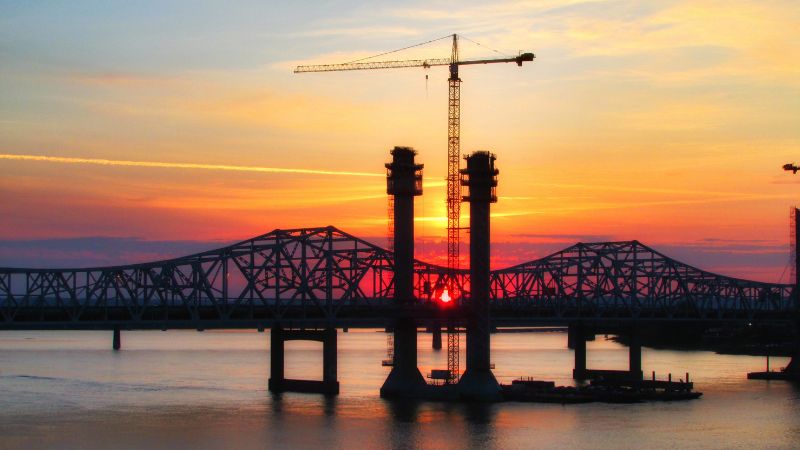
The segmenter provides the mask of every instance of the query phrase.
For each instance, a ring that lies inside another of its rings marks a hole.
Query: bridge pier
[[[800,208],[793,208],[792,221],[794,227],[794,237],[795,275],[794,286],[791,292],[791,297],[794,303],[794,326],[795,338],[794,351],[789,363],[783,370],[776,372],[769,371],[769,364],[766,372],[750,372],[747,376],[748,379],[778,379],[800,381],[800,219]]]
[[[113,341],[112,346],[113,350],[118,351],[121,349],[121,330],[118,326],[113,328]]]
[[[276,393],[285,392],[319,393],[327,395],[337,395],[339,391],[339,383],[337,379],[337,332],[335,328],[330,327],[323,330],[291,330],[283,329],[279,324],[272,328],[270,337],[271,343],[270,347],[271,363],[268,385],[269,390]],[[323,380],[302,380],[285,378],[285,342],[290,340],[306,340],[319,341],[323,343]]]
[[[793,356],[791,358],[789,364],[785,367],[784,372],[788,374],[794,375],[796,378],[800,379],[800,349],[796,349]]]
[[[380,390],[381,398],[421,398],[427,385],[417,366],[417,324],[411,313],[415,302],[413,289],[414,227],[414,197],[422,194],[422,165],[415,163],[416,151],[409,147],[395,147],[392,151],[392,162],[386,164],[387,172],[387,195],[394,195],[394,267],[395,271],[394,300],[394,352],[392,368]]]
[[[466,332],[467,336],[466,369],[458,384],[459,395],[462,399],[477,401],[502,401],[501,388],[491,369],[490,356],[490,333],[491,329],[489,310],[490,276],[490,204],[497,201],[496,192],[498,170],[494,166],[495,156],[488,152],[474,152],[466,158],[467,167],[460,172],[467,177],[461,183],[469,187],[469,193],[463,200],[470,202],[470,276],[471,294],[466,306],[467,321]]]
[[[574,324],[569,326],[568,331],[568,346],[574,349],[575,361],[573,372],[573,378],[577,380],[584,380],[599,377],[612,378],[636,379],[641,380],[643,377],[641,353],[641,342],[638,327],[634,326],[625,329],[624,332],[628,338],[629,346],[629,367],[627,371],[623,370],[588,369],[586,366],[586,345],[587,337],[591,336],[591,341],[595,332],[589,330],[581,324]]]
[[[795,324],[795,340],[794,351],[788,364],[782,371],[786,376],[787,379],[800,380],[800,320],[797,320]],[[798,301],[800,304],[800,298]]]
[[[394,357],[392,369],[380,389],[380,397],[385,398],[420,398],[427,384],[417,366],[417,329],[416,322],[410,317],[400,317],[395,320],[394,333]]]
[[[800,208],[793,208],[793,220],[795,228],[795,243],[795,274],[794,293],[795,325],[795,346],[794,353],[789,363],[785,368],[783,372],[787,374],[793,379],[800,380],[800,252],[800,219]]]
[[[628,331],[629,351],[629,375],[633,378],[643,379],[641,350],[641,342],[640,333],[638,327],[634,326]]]
[[[795,315],[794,325],[795,333],[795,344],[794,353],[790,360],[789,364],[783,370],[787,377],[794,380],[800,380],[800,219],[800,208],[793,208],[793,220],[795,228],[795,243],[795,281],[793,291]]]
[[[579,380],[587,379],[586,366],[586,334],[583,326],[578,324],[568,326],[568,347],[574,350],[574,361],[573,378]]]
[[[441,325],[437,320],[432,327],[432,349],[437,350],[442,350],[442,332]]]

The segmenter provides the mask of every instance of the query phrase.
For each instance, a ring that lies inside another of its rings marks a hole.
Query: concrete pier
[[[791,358],[789,364],[785,367],[784,372],[791,374],[794,374],[796,378],[800,379],[800,349],[796,349],[793,356]]]
[[[794,251],[795,261],[794,305],[795,313],[795,344],[794,353],[789,363],[783,370],[787,377],[794,380],[800,380],[800,219],[800,208],[794,208],[793,212],[795,231],[795,247]]]
[[[582,324],[571,324],[568,329],[568,346],[574,350],[574,361],[573,378],[577,380],[584,380],[597,378],[633,380],[639,380],[643,379],[641,352],[641,343],[638,328],[634,326],[627,328],[622,331],[628,338],[629,346],[629,370],[588,369],[586,363],[586,340],[593,340],[593,336],[596,330],[590,330]]]
[[[783,379],[787,379],[800,381],[800,208],[793,208],[795,243],[794,241],[795,271],[795,279],[793,296],[794,298],[795,320],[795,342],[794,351],[789,363],[781,372]]]
[[[800,209],[793,208],[792,214],[794,229],[794,250],[795,262],[794,260],[795,274],[794,287],[791,295],[794,301],[795,329],[795,341],[794,350],[788,365],[780,371],[771,371],[769,367],[769,355],[767,358],[767,371],[748,372],[747,379],[772,380],[785,380],[800,381],[800,219]]]
[[[747,377],[749,379],[768,380],[783,380],[800,381],[800,321],[797,321],[795,325],[795,347],[789,363],[782,370],[776,371],[771,371],[769,365],[769,356],[767,356],[767,371],[748,372]]]
[[[631,378],[636,378],[641,379],[643,378],[640,334],[638,328],[634,326],[628,330],[629,352],[629,371]]]
[[[491,370],[490,355],[490,319],[489,315],[490,257],[490,204],[497,201],[496,192],[498,170],[494,166],[495,156],[488,152],[480,151],[466,157],[467,167],[462,170],[462,185],[468,186],[469,193],[463,200],[470,203],[470,283],[471,295],[466,305],[467,327],[466,369],[458,384],[459,395],[465,400],[486,401],[498,401],[502,399],[501,388]]]
[[[586,334],[582,325],[570,325],[568,328],[568,347],[574,350],[574,361],[573,378],[579,380],[586,379],[587,374],[586,361]]]
[[[113,350],[117,351],[121,349],[121,330],[118,326],[113,329],[113,342],[112,346]]]
[[[337,377],[338,364],[337,357],[337,332],[335,328],[327,328],[323,330],[287,330],[278,325],[272,328],[270,338],[271,342],[270,351],[271,359],[270,378],[268,384],[269,390],[276,393],[287,392],[319,393],[329,395],[337,395],[339,391],[339,383]],[[289,340],[304,340],[319,341],[323,343],[323,380],[301,380],[285,378],[285,342]]]
[[[441,325],[437,321],[432,328],[432,349],[437,350],[442,350],[442,332]]]
[[[795,271],[794,295],[795,323],[795,346],[794,353],[789,363],[785,368],[783,372],[793,379],[800,380],[800,219],[800,208],[793,208],[795,243],[794,241]]]
[[[415,163],[416,151],[409,147],[395,147],[391,152],[393,158],[391,163],[386,164],[387,172],[387,193],[394,196],[394,267],[395,271],[394,302],[394,352],[392,370],[379,391],[382,398],[421,398],[427,385],[417,366],[417,325],[412,315],[412,310],[415,300],[413,290],[414,224],[414,197],[422,194],[422,171],[423,165]]]

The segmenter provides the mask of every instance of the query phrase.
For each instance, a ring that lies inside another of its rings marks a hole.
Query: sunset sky
[[[534,52],[537,60],[520,68],[510,64],[462,67],[462,153],[487,149],[497,153],[500,201],[492,209],[493,264],[495,268],[536,258],[579,241],[636,239],[692,265],[730,275],[768,281],[787,281],[789,209],[800,196],[800,178],[780,169],[785,162],[800,162],[800,9],[796,1],[637,1],[402,2],[264,2],[160,1],[42,2],[0,1],[0,266],[92,265],[141,261],[201,250],[282,228],[332,225],[381,245],[386,236],[386,204],[383,165],[395,145],[415,146],[425,167],[424,195],[416,202],[418,257],[441,263],[445,225],[444,180],[446,164],[447,68],[293,74],[296,64],[345,62],[455,33],[460,33],[463,59]],[[379,58],[408,59],[449,56],[449,41],[444,41]]]

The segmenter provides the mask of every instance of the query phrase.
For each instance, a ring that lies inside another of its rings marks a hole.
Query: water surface
[[[702,351],[643,350],[643,371],[682,378],[687,371],[704,395],[701,400],[671,403],[558,405],[511,403],[488,405],[389,402],[379,398],[378,391],[389,369],[379,365],[386,352],[385,334],[372,329],[339,333],[339,377],[342,395],[332,399],[310,394],[270,394],[266,389],[269,370],[269,334],[252,331],[123,331],[123,351],[112,352],[110,331],[0,331],[0,430],[3,448],[41,447],[82,448],[129,448],[152,447],[195,448],[562,448],[797,448],[800,438],[800,387],[786,382],[746,381],[745,372],[764,369],[763,357],[720,355]],[[566,348],[566,333],[504,333],[492,335],[494,371],[502,383],[522,375],[571,384],[572,352]],[[321,343],[292,341],[287,343],[286,377],[321,379]],[[588,345],[588,368],[624,369],[627,364],[627,349],[600,336]],[[419,364],[423,373],[446,366],[446,353],[430,349],[430,334],[419,334]],[[787,364],[787,358],[772,358],[773,368]]]

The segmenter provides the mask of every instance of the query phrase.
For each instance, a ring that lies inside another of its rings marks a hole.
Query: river
[[[480,405],[392,402],[382,400],[377,393],[389,369],[380,364],[386,353],[386,335],[378,330],[339,331],[339,378],[342,394],[332,399],[310,394],[271,395],[266,389],[269,371],[269,332],[243,331],[124,331],[121,352],[111,351],[111,331],[0,331],[0,448],[348,448],[689,448],[798,448],[800,441],[800,386],[780,381],[748,381],[745,372],[764,369],[764,357],[718,355],[711,352],[643,349],[643,372],[665,378],[668,372],[681,379],[687,371],[704,397],[694,401],[669,403],[560,405],[519,403]],[[566,332],[500,333],[492,335],[494,372],[502,383],[524,375],[571,385],[572,353],[566,346]],[[286,377],[321,379],[321,343],[287,341]],[[601,336],[588,344],[587,367],[602,369],[626,368],[628,355],[625,347]],[[430,333],[419,333],[419,365],[423,374],[446,365],[446,352],[430,350]],[[773,368],[787,364],[788,358],[772,358]]]

